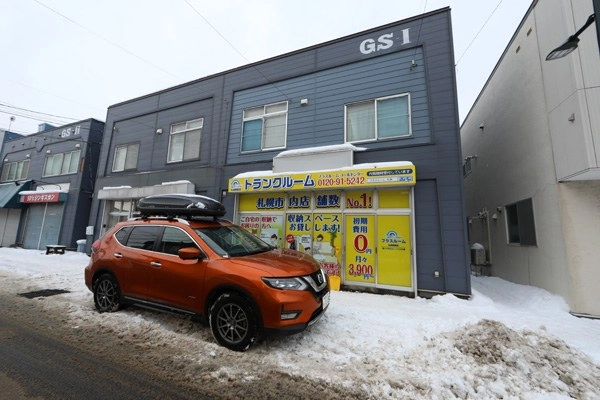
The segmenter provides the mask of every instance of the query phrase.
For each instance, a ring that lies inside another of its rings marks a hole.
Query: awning
[[[28,190],[31,185],[31,180],[27,180],[25,181],[18,181],[7,183],[0,184],[0,208],[20,208],[21,206],[19,196],[19,192],[24,190]]]

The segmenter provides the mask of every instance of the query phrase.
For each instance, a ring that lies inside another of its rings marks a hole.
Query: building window
[[[107,209],[106,222],[107,229],[108,229],[114,226],[118,223],[130,219],[133,215],[134,210],[135,212],[135,206],[137,199],[131,200],[119,200],[107,201],[106,205]]]
[[[112,172],[118,172],[128,170],[136,169],[137,165],[139,149],[139,143],[134,144],[130,144],[116,146],[115,153]]]
[[[466,177],[471,174],[472,170],[472,157],[467,157],[464,162],[463,165],[463,177]]]
[[[25,179],[27,178],[29,166],[29,159],[15,162],[6,162],[3,167],[1,176],[0,181],[4,182],[9,181],[13,181]]]
[[[199,158],[201,138],[203,126],[203,118],[192,120],[171,125],[170,134],[170,138],[168,156],[168,162],[180,162]]]
[[[43,177],[63,175],[77,173],[80,159],[80,149],[75,151],[55,154],[46,157],[44,166]]]
[[[532,199],[530,198],[518,202],[505,207],[507,224],[508,242],[513,244],[528,245],[534,246],[537,245]]]
[[[410,98],[409,94],[388,97],[346,105],[346,142],[356,142],[376,140],[411,136]]]
[[[244,152],[266,150],[285,148],[286,142],[288,101],[243,110],[243,125],[241,151]]]

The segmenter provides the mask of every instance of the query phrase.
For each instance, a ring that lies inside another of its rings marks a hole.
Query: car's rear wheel
[[[250,302],[240,295],[233,293],[224,293],[211,306],[209,314],[209,322],[212,333],[218,343],[223,346],[235,351],[246,351],[256,341],[259,331],[256,314]]]
[[[118,283],[114,276],[110,274],[102,274],[96,281],[93,287],[94,299],[95,306],[99,312],[112,312],[117,311],[122,308],[120,291]]]

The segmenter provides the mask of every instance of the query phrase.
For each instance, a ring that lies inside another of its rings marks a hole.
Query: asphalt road
[[[19,298],[13,294],[0,293],[0,399],[27,399],[31,400],[62,399],[198,399],[209,398],[194,388],[189,388],[154,374],[150,368],[146,369],[142,364],[132,365],[123,361],[134,358],[123,352],[128,350],[115,347],[115,351],[109,351],[113,344],[108,340],[102,343],[105,338],[100,337],[100,345],[105,347],[104,351],[98,351],[98,343],[89,346],[68,335],[61,327],[61,322],[54,317],[45,315],[30,300]]]

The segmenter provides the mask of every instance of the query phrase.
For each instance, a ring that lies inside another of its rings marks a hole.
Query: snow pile
[[[322,320],[304,333],[285,337],[266,337],[246,353],[232,352],[216,344],[208,328],[186,318],[147,311],[132,307],[117,313],[99,314],[94,309],[92,295],[83,284],[83,269],[90,259],[84,254],[46,255],[42,251],[0,248],[0,276],[2,293],[16,293],[44,289],[64,289],[71,293],[36,299],[45,311],[63,313],[64,322],[81,336],[108,335],[123,345],[143,350],[142,354],[164,371],[177,371],[186,381],[207,387],[210,382],[224,383],[243,397],[258,396],[276,399],[287,385],[306,385],[306,379],[312,381],[305,398],[322,394],[320,398],[427,399],[450,399],[455,398],[600,399],[600,321],[576,318],[568,313],[568,307],[562,299],[543,290],[488,277],[473,277],[473,298],[467,301],[448,295],[428,299],[333,291],[331,305]],[[264,389],[266,382],[272,382],[273,392],[257,392],[256,386]]]

